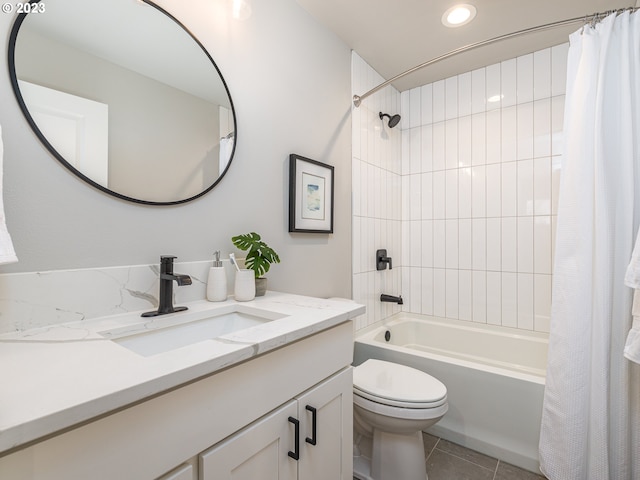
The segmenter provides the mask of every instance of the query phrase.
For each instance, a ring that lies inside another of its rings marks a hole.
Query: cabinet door
[[[192,464],[185,464],[181,466],[157,479],[158,480],[194,480],[195,474]]]
[[[297,476],[297,461],[290,457],[288,451],[295,451],[295,425],[289,421],[289,417],[297,418],[297,405],[295,401],[291,401],[270,414],[264,417],[200,455],[200,480],[295,480]]]
[[[298,466],[299,480],[351,480],[353,475],[352,438],[353,434],[352,429],[353,416],[352,409],[352,368],[350,367],[334,376],[298,397],[298,413],[300,420],[300,461]],[[316,424],[315,437],[313,433],[313,425],[314,415]]]

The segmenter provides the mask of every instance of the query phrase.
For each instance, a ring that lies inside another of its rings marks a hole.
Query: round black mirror
[[[75,174],[100,190],[125,200],[152,205],[178,204],[198,198],[212,189],[228,170],[234,154],[237,136],[235,113],[228,88],[217,66],[202,44],[173,16],[149,0],[55,0],[44,2],[32,0],[17,17],[11,32],[8,52],[10,77],[17,99],[34,132],[54,157]]]

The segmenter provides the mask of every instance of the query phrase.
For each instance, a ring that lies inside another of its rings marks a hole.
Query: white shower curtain
[[[623,348],[631,323],[632,290],[624,285],[625,270],[629,262],[640,219],[640,13],[611,15],[593,27],[587,26],[570,36],[564,130],[564,152],[561,176],[556,243],[548,366],[540,441],[540,462],[543,473],[551,480],[640,480],[640,367],[623,358]]]

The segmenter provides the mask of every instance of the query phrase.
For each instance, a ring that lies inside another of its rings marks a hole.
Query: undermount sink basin
[[[287,316],[277,312],[234,304],[213,310],[203,311],[188,311],[156,317],[152,320],[101,332],[100,335],[142,356],[150,356],[166,352],[210,339],[214,339],[224,335],[246,329]]]

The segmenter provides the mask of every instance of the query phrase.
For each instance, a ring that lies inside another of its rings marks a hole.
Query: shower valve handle
[[[376,270],[385,270],[388,263],[389,269],[392,269],[392,258],[388,257],[386,249],[380,249],[376,251]]]

